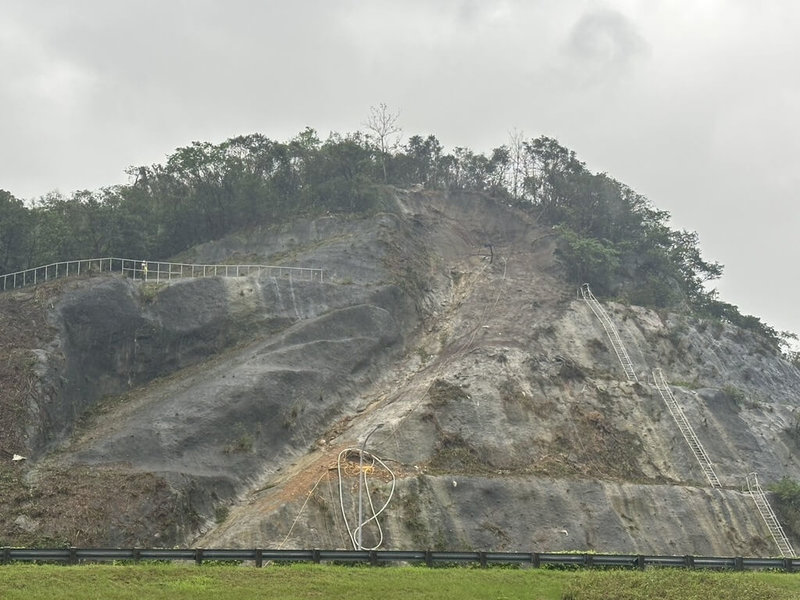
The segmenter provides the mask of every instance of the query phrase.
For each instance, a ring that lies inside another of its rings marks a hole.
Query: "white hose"
[[[354,549],[358,550],[358,536],[363,527],[373,520],[378,528],[379,537],[375,546],[361,549],[372,550],[378,549],[383,541],[383,531],[378,516],[384,512],[392,498],[396,487],[396,477],[393,471],[380,459],[371,453],[364,451],[363,455],[372,461],[372,466],[376,462],[391,475],[391,488],[388,497],[380,509],[376,511],[369,489],[366,473],[364,475],[364,490],[372,516],[360,523],[352,530],[346,515],[346,511],[344,506],[343,491],[342,458],[351,452],[362,453],[360,448],[344,448],[337,457],[337,470],[339,481],[339,487],[340,505],[344,522]]]

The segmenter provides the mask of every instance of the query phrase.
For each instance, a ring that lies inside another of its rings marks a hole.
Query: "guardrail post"
[[[76,565],[78,563],[77,556],[77,548],[75,547],[70,547],[69,549],[68,560],[68,564],[72,565]]]
[[[533,552],[531,558],[531,562],[533,567],[535,568],[539,568],[540,566],[540,556],[539,552]]]
[[[645,568],[645,559],[644,555],[639,554],[641,555],[637,555],[636,560],[636,567],[640,570],[644,570]]]
[[[369,553],[369,559],[370,565],[375,566],[379,565],[378,564],[377,553],[375,550],[370,550]]]
[[[785,571],[787,572],[791,572],[793,571],[792,564],[792,559],[786,556],[783,560],[783,566]]]
[[[432,551],[430,550],[425,550],[425,562],[428,567],[431,567],[433,564]]]
[[[312,552],[312,559],[315,564],[319,564],[321,562],[320,551],[319,549],[313,549]]]
[[[744,566],[743,557],[738,556],[734,558],[734,570],[738,571],[742,571],[744,570]]]
[[[593,555],[589,554],[584,554],[584,566],[591,568],[592,567],[594,563],[594,559]]]
[[[258,547],[255,551],[255,566],[259,568],[263,567],[263,549],[259,548]]]
[[[688,568],[693,569],[695,568],[694,561],[694,557],[691,555],[685,555],[684,558],[684,565]]]
[[[0,560],[3,564],[7,564],[11,562],[11,551],[10,553],[11,548],[7,546],[2,548],[2,559],[0,559]]]
[[[201,548],[196,548],[195,551],[195,561],[197,565],[202,565],[203,559],[203,549]]]
[[[132,550],[132,554],[134,562],[139,562],[141,557],[141,550],[138,548],[133,548]]]

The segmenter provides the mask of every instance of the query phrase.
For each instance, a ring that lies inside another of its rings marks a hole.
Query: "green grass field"
[[[645,600],[654,599],[707,600],[787,600],[800,598],[800,574],[768,573],[724,573],[662,569],[641,572],[537,569],[388,567],[382,568],[303,564],[262,568],[212,565],[141,564],[68,566],[46,565],[0,565],[0,596],[1,600],[180,599],[210,599],[217,600],[346,598],[350,600],[486,599],[501,600]]]

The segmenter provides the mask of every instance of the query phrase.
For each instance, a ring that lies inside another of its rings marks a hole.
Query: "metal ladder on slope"
[[[692,427],[680,405],[676,400],[660,369],[655,369],[653,373],[654,383],[683,436],[712,487],[717,488],[721,487],[720,483],[709,457]]]
[[[782,557],[796,557],[795,552],[767,499],[765,494],[758,481],[757,474],[754,471],[746,476],[746,480],[749,493],[754,500],[757,508],[768,528],[780,552]]]
[[[600,321],[609,339],[628,380],[638,382],[638,380],[631,360],[623,344],[616,328],[608,315],[599,302],[592,293],[587,282],[580,287],[580,294],[595,315]]]

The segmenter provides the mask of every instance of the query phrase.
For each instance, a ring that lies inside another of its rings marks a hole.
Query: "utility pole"
[[[357,550],[362,550],[363,513],[362,509],[363,489],[365,478],[363,468],[363,458],[367,442],[372,434],[385,425],[382,423],[375,426],[367,435],[361,444],[359,466],[359,486],[358,509],[358,523]]]

